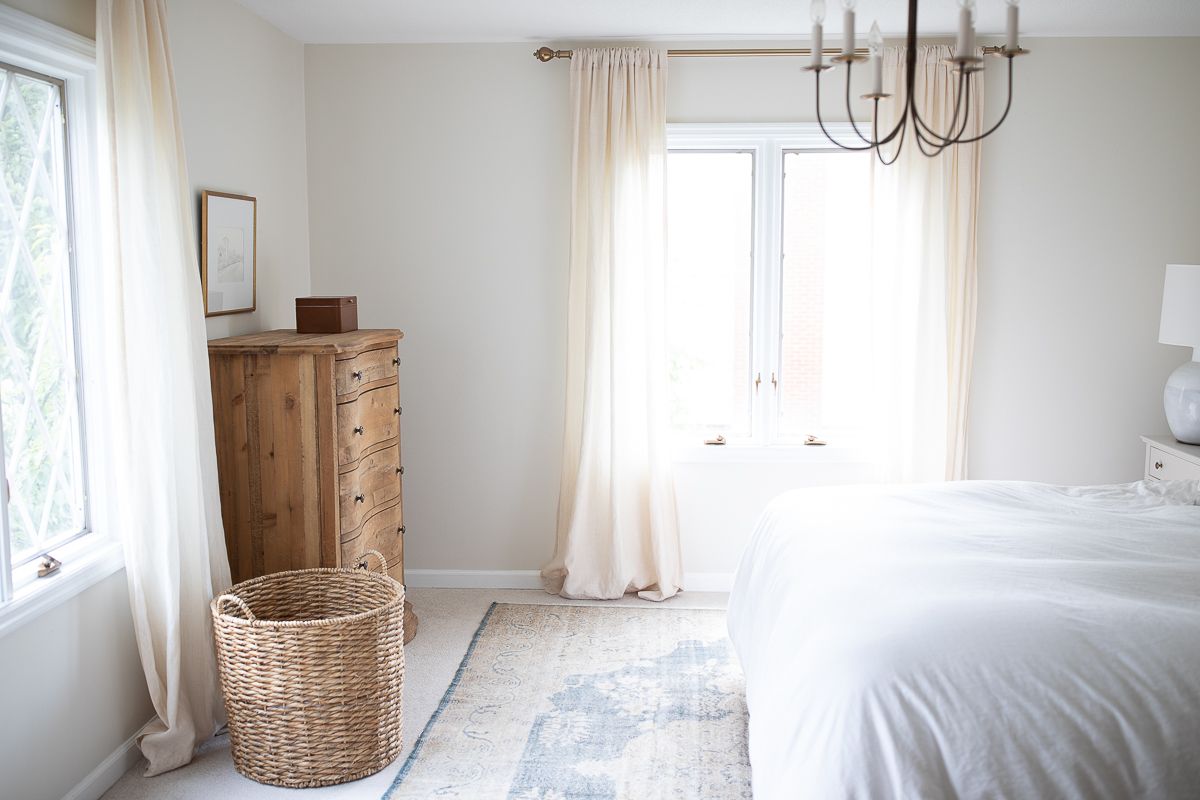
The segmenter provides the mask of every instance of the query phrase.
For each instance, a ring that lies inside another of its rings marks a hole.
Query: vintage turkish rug
[[[624,798],[701,798],[717,800],[751,797],[743,678],[725,631],[724,611],[658,608],[493,604],[484,618],[448,690],[384,799],[447,798],[538,800],[616,800]]]

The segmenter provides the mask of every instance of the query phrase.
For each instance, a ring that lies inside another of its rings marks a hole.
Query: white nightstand
[[[1150,480],[1200,480],[1200,446],[1184,444],[1177,441],[1171,435],[1141,436],[1146,445],[1145,468],[1145,479]]]

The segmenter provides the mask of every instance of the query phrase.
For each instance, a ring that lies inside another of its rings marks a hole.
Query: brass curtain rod
[[[811,56],[812,48],[747,48],[743,49],[673,49],[667,50],[668,57],[699,57],[703,58],[722,57],[766,57],[787,56],[792,57]],[[557,59],[570,59],[573,55],[573,50],[558,50],[543,46],[534,52],[534,56],[540,61],[544,63]],[[1001,52],[1003,48],[998,46],[987,46],[982,49],[985,54],[991,54]],[[839,48],[824,48],[822,53],[832,56],[840,55],[843,51]],[[870,51],[866,48],[856,48],[856,55],[866,56]]]

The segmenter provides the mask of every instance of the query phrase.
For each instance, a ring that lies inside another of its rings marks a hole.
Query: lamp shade
[[[1160,324],[1159,343],[1200,348],[1200,265],[1167,265]]]

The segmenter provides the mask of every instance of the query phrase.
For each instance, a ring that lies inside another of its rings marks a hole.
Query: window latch
[[[808,435],[804,441],[804,445],[809,446],[824,446],[828,443],[824,440],[820,439],[813,435]]]
[[[704,440],[704,445],[718,446],[722,446],[726,444],[725,436],[719,435],[714,438]]]
[[[761,383],[761,373],[757,373],[754,381],[754,385],[755,393],[757,393],[760,387]]]
[[[37,574],[40,579],[51,575],[55,573],[63,566],[61,561],[47,553],[42,555],[39,564]]]

